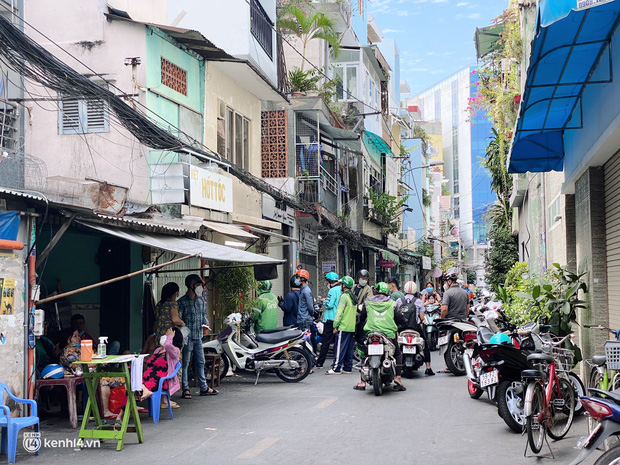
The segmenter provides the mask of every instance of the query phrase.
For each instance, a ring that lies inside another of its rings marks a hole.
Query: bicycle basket
[[[556,366],[556,370],[560,372],[567,372],[573,369],[573,364],[574,354],[573,350],[559,347],[552,347],[551,354],[555,360]]]
[[[608,369],[615,370],[620,370],[620,341],[610,340],[605,342],[605,346],[606,364]]]

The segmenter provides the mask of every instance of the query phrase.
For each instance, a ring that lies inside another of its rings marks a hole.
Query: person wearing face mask
[[[285,297],[285,299],[279,301],[279,305],[284,314],[283,321],[283,326],[295,326],[297,323],[297,317],[301,284],[298,276],[294,275],[290,280],[290,292]]]
[[[432,282],[427,282],[426,285],[425,291],[422,295],[422,299],[423,305],[432,304],[441,304],[441,296],[434,289]]]
[[[190,360],[190,354],[193,355],[195,366],[195,373],[198,379],[200,386],[200,396],[217,395],[218,391],[209,387],[206,382],[204,367],[205,363],[204,354],[202,347],[203,328],[208,327],[206,302],[203,296],[204,282],[200,276],[196,274],[191,274],[186,277],[185,283],[187,290],[186,294],[177,300],[180,316],[190,332],[186,343],[183,347],[182,356],[182,386],[183,390],[181,398],[190,399],[192,398],[189,388],[188,375],[188,371]]]
[[[185,324],[179,315],[179,308],[177,302],[179,295],[179,287],[177,283],[173,282],[169,282],[162,287],[160,300],[155,307],[155,332],[154,330],[155,348],[159,345],[160,339],[165,335],[167,330],[172,327],[184,327]],[[147,353],[152,353],[152,351],[148,351]]]
[[[359,344],[363,344],[365,333],[363,328],[367,320],[361,318],[360,312],[364,304],[368,298],[373,297],[373,289],[369,281],[369,273],[366,269],[362,269],[357,272],[357,284],[354,286],[353,291],[357,299],[358,311],[356,321],[355,341]]]
[[[268,280],[258,282],[258,289],[259,295],[255,303],[253,310],[253,317],[256,335],[265,330],[269,330],[276,329],[278,317],[277,316],[278,301],[275,295],[271,292],[272,282]]]

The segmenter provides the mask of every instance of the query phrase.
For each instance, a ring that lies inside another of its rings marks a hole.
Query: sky
[[[413,94],[423,91],[461,69],[469,65],[476,65],[476,58],[473,38],[476,27],[487,27],[508,5],[508,0],[368,0],[368,10],[375,19],[384,37],[394,37],[400,52],[401,64],[401,80],[406,80]]]

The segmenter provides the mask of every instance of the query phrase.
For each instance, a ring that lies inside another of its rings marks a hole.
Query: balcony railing
[[[17,147],[17,129],[16,125],[17,115],[17,111],[16,107],[10,104],[0,102],[0,148],[11,149]]]
[[[265,11],[258,0],[250,0],[251,16],[251,33],[269,57],[271,59],[273,59],[273,22],[268,17]]]

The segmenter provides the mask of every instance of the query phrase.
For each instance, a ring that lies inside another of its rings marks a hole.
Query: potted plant
[[[304,71],[299,68],[294,68],[293,70],[289,71],[288,76],[289,83],[294,97],[300,96],[304,96],[307,91],[316,90],[316,84],[320,77],[315,75],[314,70]]]

